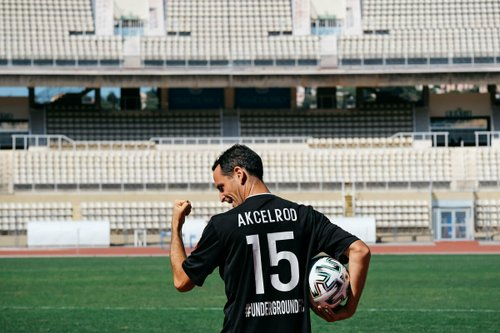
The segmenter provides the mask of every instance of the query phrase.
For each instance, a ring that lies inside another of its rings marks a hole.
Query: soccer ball
[[[347,298],[347,291],[349,284],[349,277],[347,269],[338,261],[328,256],[324,256],[315,260],[309,272],[309,289],[312,302],[318,305],[333,308],[335,307]]]

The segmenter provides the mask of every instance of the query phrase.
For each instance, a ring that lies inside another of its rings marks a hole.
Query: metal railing
[[[38,135],[28,134],[26,135],[12,135],[12,149],[14,150],[18,149],[26,150],[31,147],[44,148],[56,147],[60,149],[64,146],[70,145],[74,147],[75,141],[63,135]]]
[[[38,135],[29,134],[25,135],[12,135],[12,150],[18,149],[25,150],[29,148],[35,147],[60,150],[64,149],[83,150],[111,150],[150,149],[154,149],[156,145],[219,145],[242,144],[309,144],[313,138],[304,136],[248,137],[153,137],[147,141],[77,141],[63,135]],[[428,141],[431,146],[448,146],[449,132],[399,132],[389,138],[405,139],[408,138],[413,142]],[[476,132],[476,137],[483,135],[489,135],[488,143],[491,143],[491,137],[496,139],[500,138],[500,132]]]
[[[488,56],[479,56],[473,55],[461,56],[455,55],[440,57],[429,56],[428,54],[422,53],[421,56],[413,56],[403,55],[399,57],[389,57],[384,54],[377,54],[379,55],[369,57],[364,54],[359,55],[359,57],[349,57],[339,54],[339,67],[346,68],[356,68],[363,67],[367,68],[374,67],[390,67],[394,66],[398,67],[429,66],[427,67],[460,66],[476,67],[496,65],[500,63],[497,57],[492,54]]]
[[[187,57],[183,59],[148,59],[145,55],[141,55],[141,68],[145,69],[164,68],[201,68],[219,70],[222,68],[269,67],[312,67],[314,68],[321,67],[321,56],[299,57],[292,55],[288,58],[269,57],[260,59],[253,56],[241,59],[231,57],[220,59],[212,59],[208,56],[194,59]],[[126,67],[126,62],[127,56],[121,56],[114,59],[101,58],[91,59],[80,59],[77,55],[73,58],[69,59],[58,59],[54,58],[46,59],[17,59],[9,57],[5,60],[0,60],[0,70],[2,67],[9,68],[35,67],[48,68],[99,68],[120,69]]]
[[[149,140],[150,141],[160,145],[216,145],[241,144],[306,144],[309,138],[310,137],[191,137],[154,137]]]
[[[449,140],[449,132],[400,132],[390,136],[393,138],[411,138],[414,142],[421,141],[431,141],[432,146],[443,145],[448,148]]]
[[[32,147],[60,150],[66,149],[73,150],[136,150],[153,149],[155,146],[153,142],[147,141],[77,141],[69,138],[63,135],[12,135],[12,150],[20,149],[25,150]]]
[[[484,139],[486,146],[491,146],[493,142],[494,141],[498,141],[500,144],[500,131],[476,131],[475,134],[475,143],[476,147],[480,146],[483,139]]]

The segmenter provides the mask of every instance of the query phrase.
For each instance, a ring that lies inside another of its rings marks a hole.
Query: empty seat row
[[[73,211],[71,203],[65,202],[31,202],[21,203],[18,202],[14,203],[0,203],[0,230],[7,231],[19,231],[26,230],[26,222],[45,221],[71,221],[73,218]]]
[[[183,38],[170,37],[162,38],[143,38],[141,42],[142,55],[144,60],[157,60],[188,59],[195,58],[201,60],[215,60],[270,59],[317,59],[319,55],[318,46],[319,41],[317,37],[303,36],[279,36],[268,38],[258,37],[251,37],[245,34],[242,38],[224,38],[220,39],[212,35],[212,37],[206,36]]]
[[[111,202],[101,201],[99,202],[80,202],[80,220],[89,221],[109,221],[112,230],[135,229],[152,229],[156,230],[169,228],[172,216],[172,202],[152,201],[147,202],[135,201],[119,201]],[[75,207],[70,202],[31,202],[27,203],[0,203],[0,231],[26,231],[27,222],[42,221],[72,221]],[[193,209],[190,218],[199,218],[207,220],[213,215],[221,213],[227,210],[231,207],[214,201],[193,201]]]
[[[476,225],[480,230],[487,229],[500,229],[500,199],[481,199],[476,201]]]
[[[299,136],[304,135],[322,138],[331,137],[387,137],[399,132],[413,132],[413,112],[408,107],[397,111],[391,109],[374,111],[354,110],[347,112],[335,110],[321,110],[309,112],[282,112],[276,111],[272,112],[264,111],[240,110],[240,127],[242,136]]]
[[[298,200],[297,202],[304,205],[311,206],[316,210],[322,213],[329,218],[341,217],[344,216],[344,205],[343,201],[337,200],[318,200],[304,201]]]
[[[344,36],[339,39],[339,58],[343,59],[348,58],[406,58],[404,57],[443,58],[463,57],[465,56],[478,58],[483,57],[493,57],[497,56],[500,50],[500,39],[499,41],[500,29],[498,27],[489,29],[478,29],[474,30],[470,29],[440,30],[410,30],[409,33],[395,33],[387,35],[374,35]]]
[[[154,202],[84,202],[81,204],[82,218],[89,220],[99,220],[110,221],[111,225],[111,229],[169,229],[172,216],[172,202],[152,201]],[[221,213],[229,209],[229,206],[217,202],[193,201],[190,218],[197,218],[207,220],[213,215]]]
[[[443,26],[460,28],[463,27],[472,27],[497,26],[500,18],[500,4],[496,0],[474,1],[462,1],[458,0],[448,1],[443,0],[430,2],[422,1],[399,1],[393,2],[382,0],[366,0],[363,4],[363,16],[365,20],[363,25],[365,29],[374,29],[387,28],[402,29],[414,26],[418,27],[422,26],[438,28]]]
[[[219,151],[202,150],[186,151],[157,150],[135,151],[120,150],[92,151],[16,151],[14,162],[14,185],[60,184],[208,184],[212,182],[210,168]],[[421,149],[417,150],[409,148],[390,148],[370,149],[354,149],[288,151],[262,150],[261,155],[266,166],[265,175],[266,181],[276,183],[358,182],[448,182],[452,180],[451,152],[446,148]]]
[[[348,138],[309,138],[307,142],[311,148],[331,148],[335,149],[342,148],[380,148],[403,147],[412,147],[413,141],[412,137],[400,137],[378,138],[368,138],[350,137]]]
[[[153,137],[182,137],[186,136],[207,137],[215,137],[221,134],[220,111],[211,111],[197,112],[193,111],[160,113],[156,112],[102,112],[82,110],[78,112],[69,112],[51,111],[47,112],[47,134],[63,134],[75,140],[147,140]]]
[[[498,181],[500,178],[500,150],[496,149],[478,148],[476,151],[476,165],[477,179],[480,181]]]
[[[87,221],[109,221],[111,230],[138,229],[149,229],[153,230],[168,229],[172,216],[172,204],[169,202],[81,202],[81,219]],[[73,209],[70,203],[28,203],[24,204],[16,203],[10,204],[0,204],[0,231],[16,231],[20,232],[25,231],[27,222],[34,221],[71,221],[72,217]],[[192,213],[189,218],[198,218],[208,220],[213,215],[221,213],[229,209],[229,206],[216,202],[198,202],[194,201]]]
[[[377,228],[422,228],[429,229],[431,228],[430,217],[430,206],[428,202],[424,200],[357,200],[355,211],[357,216],[370,216],[375,218]]]
[[[365,59],[364,64],[383,64],[379,59],[384,59],[389,64],[407,64],[399,59],[414,59],[409,64],[478,63],[494,63],[500,52],[500,45],[499,38],[500,4],[496,0],[474,1],[449,0],[431,1],[402,1],[368,0],[363,2],[362,27],[364,34],[360,35],[340,36],[338,44],[340,64],[360,64],[354,59]]]
[[[124,230],[139,229],[162,230],[169,228],[172,215],[172,209],[173,203],[169,201],[85,201],[78,204],[73,204],[69,202],[22,202],[0,203],[0,231],[14,231],[21,232],[25,230],[27,222],[34,221],[70,221],[74,219],[75,211],[79,206],[79,219],[89,221],[109,221],[111,225],[111,230]],[[389,200],[371,200],[361,199],[355,201],[355,216],[367,216],[376,218],[376,228],[382,232],[403,229],[431,229],[431,206],[428,200],[415,199]],[[500,199],[478,199],[475,203],[475,226],[480,230],[495,230],[500,228]],[[228,204],[224,204],[216,201],[196,201],[192,202],[193,207],[190,217],[208,221],[211,216],[222,213],[231,208]],[[340,200],[316,200],[302,201],[298,200],[300,204],[309,205],[331,218],[344,216],[344,203]]]
[[[456,181],[476,181],[481,186],[500,184],[500,149],[493,147],[457,148],[422,146],[414,146],[406,138],[374,139],[356,139],[345,140],[309,139],[299,146],[289,145],[274,146],[258,145],[254,148],[262,157],[265,167],[264,180],[275,185],[286,184],[362,183],[364,187],[376,187],[382,184],[399,183],[393,185],[428,184],[448,185]],[[81,142],[61,144],[51,144],[48,148],[9,151],[2,154],[3,167],[0,171],[0,180],[4,185],[12,184],[19,189],[30,189],[63,185],[70,187],[77,185],[110,186],[136,185],[137,189],[153,185],[164,187],[192,185],[207,190],[212,185],[211,166],[220,152],[220,145],[201,146],[194,144],[187,144],[184,150],[175,145],[133,142],[126,144],[119,142]]]

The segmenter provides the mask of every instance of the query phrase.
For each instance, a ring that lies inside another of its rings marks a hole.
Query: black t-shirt
[[[184,270],[194,284],[202,286],[206,278],[217,266],[224,282],[227,302],[224,308],[225,317],[222,332],[256,332],[263,333],[298,332],[303,333],[310,332],[310,320],[308,308],[307,276],[310,259],[320,252],[324,252],[335,258],[342,260],[343,253],[351,243],[359,239],[330,222],[326,217],[309,206],[300,205],[267,193],[249,197],[244,203],[222,214],[213,216],[207,225],[197,247],[183,263]]]

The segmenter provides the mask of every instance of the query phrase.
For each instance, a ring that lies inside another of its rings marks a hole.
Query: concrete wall
[[[25,119],[29,119],[30,108],[29,107],[29,101],[28,97],[0,97],[0,114],[4,117],[0,117],[1,118],[11,117],[13,119],[21,120]]]
[[[488,93],[467,93],[451,92],[453,93],[439,94],[431,94],[429,100],[429,113],[431,117],[445,117],[447,111],[459,109],[459,108],[465,111],[472,111],[472,116],[491,116],[491,110],[490,97]]]

